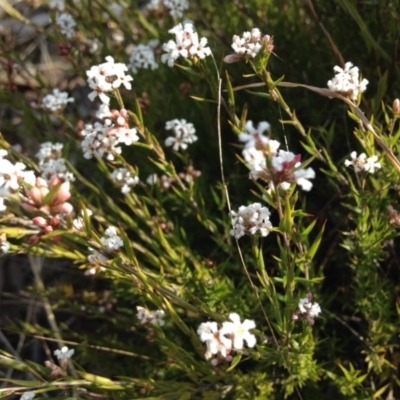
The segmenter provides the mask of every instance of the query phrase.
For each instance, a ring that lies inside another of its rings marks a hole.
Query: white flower
[[[92,66],[90,70],[86,71],[88,78],[88,86],[94,90],[88,95],[89,99],[93,101],[97,95],[104,104],[109,104],[110,99],[106,93],[112,92],[113,90],[117,89],[122,85],[124,85],[126,89],[131,89],[131,82],[134,79],[129,75],[124,74],[129,69],[124,63],[115,63],[113,58],[110,56],[106,56],[106,62],[96,66]]]
[[[263,42],[270,42],[267,46],[268,51],[272,51],[274,47],[272,44],[271,37],[268,35],[263,36],[258,28],[253,28],[251,32],[244,32],[241,37],[234,35],[232,39],[232,44],[231,46],[235,53],[230,55],[228,55],[224,58],[224,62],[231,63],[236,62],[244,58],[255,58],[262,48],[263,46]]]
[[[153,325],[157,325],[161,326],[165,325],[165,321],[163,319],[165,315],[165,312],[162,310],[156,310],[154,311],[150,311],[151,317],[151,322]]]
[[[169,30],[169,33],[175,34],[175,41],[171,40],[163,44],[162,48],[166,53],[161,56],[161,61],[168,64],[168,65],[173,68],[175,60],[180,57],[192,59],[195,57],[204,58],[209,55],[211,55],[211,49],[205,45],[207,45],[207,38],[202,38],[199,40],[197,32],[194,31],[194,26],[190,23],[185,23],[184,25],[180,24]]]
[[[109,226],[104,233],[104,236],[100,239],[103,244],[107,249],[108,250],[119,250],[124,245],[123,241],[117,234],[116,228],[113,226]]]
[[[61,112],[65,108],[67,104],[75,101],[73,97],[68,97],[68,92],[61,92],[58,88],[54,88],[53,93],[45,96],[42,100],[41,107],[46,110],[53,112]]]
[[[356,101],[359,94],[365,91],[369,80],[363,79],[361,82],[359,76],[359,71],[358,67],[354,67],[351,62],[346,62],[344,70],[338,66],[334,67],[335,74],[334,78],[327,83],[329,89],[333,91],[341,93],[345,96],[349,96],[353,101]]]
[[[8,154],[3,152],[0,157],[0,197],[7,197],[11,194],[17,192],[19,189],[21,184],[25,182],[29,185],[35,185],[36,179],[34,172],[29,170],[25,171],[26,165],[20,162],[13,163],[2,157]]]
[[[84,212],[85,211],[81,210],[81,217],[80,217],[73,219],[73,228],[78,231],[79,231],[83,230],[84,226]],[[93,213],[90,209],[86,209],[87,216],[90,217]]]
[[[265,121],[260,122],[255,129],[253,123],[250,119],[245,125],[246,133],[241,133],[238,137],[239,141],[245,143],[245,148],[260,147],[269,143],[269,138],[263,135],[264,132],[270,130],[270,124]]]
[[[57,360],[69,359],[73,356],[74,352],[74,349],[70,349],[66,346],[63,346],[60,351],[59,349],[58,349],[54,351],[54,355],[59,359]]]
[[[128,67],[132,70],[133,73],[137,73],[139,69],[149,69],[154,70],[158,68],[158,64],[155,60],[154,49],[154,43],[149,43],[148,45],[140,44],[133,47],[133,50],[130,56],[129,61]]]
[[[298,184],[303,190],[307,191],[311,190],[312,186],[310,179],[315,178],[315,171],[311,168],[304,169],[300,168],[301,164],[301,156],[288,151],[280,150],[275,153],[271,153],[269,166],[266,162],[261,163],[259,159],[256,163],[251,164],[252,168],[249,177],[254,180],[261,179],[270,183],[270,187],[275,190],[278,186],[283,190],[289,190],[290,184],[294,183]],[[275,150],[279,149],[276,145]]]
[[[113,171],[111,175],[111,179],[121,188],[121,192],[124,194],[129,193],[133,187],[137,185],[139,182],[139,177],[134,175],[126,168],[118,168]]]
[[[177,120],[179,119],[175,119],[167,122],[166,123],[165,129],[173,132],[174,136],[168,137],[165,141],[165,145],[168,147],[172,146],[173,150],[177,151],[180,149],[184,150],[189,146],[187,145],[199,140],[195,134],[196,131],[192,123],[188,123],[185,119]]]
[[[269,222],[270,212],[267,207],[262,207],[260,203],[254,203],[248,206],[243,206],[239,207],[238,212],[231,211],[233,229],[229,233],[237,239],[238,239],[248,233],[253,235],[258,234],[264,237],[268,235],[272,227],[270,220]]]
[[[20,398],[20,400],[32,400],[35,396],[35,392],[33,391],[27,391],[29,392],[25,392]]]
[[[116,146],[120,143],[130,143],[139,139],[135,129],[128,129],[116,127],[110,120],[106,119],[103,124],[95,121],[95,125],[87,124],[81,133],[84,138],[81,144],[84,155],[85,158],[89,159],[93,157],[101,157],[105,154],[107,154],[107,159],[111,161],[114,159],[115,154],[121,154],[122,150],[121,148]]]
[[[307,321],[311,325],[313,325],[315,321],[313,320],[322,312],[318,303],[312,303],[312,293],[308,293],[306,298],[300,299],[298,305],[299,311],[294,314],[292,318],[294,320],[303,319]]]
[[[201,341],[206,343],[207,349],[205,356],[206,359],[210,359],[214,355],[220,354],[224,359],[229,354],[232,348],[232,341],[222,335],[218,329],[218,326],[216,322],[206,322],[199,325],[197,332]]]
[[[314,318],[316,317],[322,312],[320,307],[318,303],[313,303],[307,298],[302,298],[304,299],[300,299],[298,306],[301,313],[305,313],[309,314],[310,317]]]
[[[159,179],[157,174],[153,173],[154,174],[151,174],[147,177],[146,182],[149,185],[153,185],[157,183]]]
[[[381,169],[381,165],[378,161],[377,163],[378,157],[375,155],[367,158],[366,153],[361,153],[358,157],[356,152],[354,150],[350,155],[352,160],[345,160],[345,165],[348,166],[353,165],[355,173],[364,172],[374,173],[376,169]]]
[[[247,346],[251,348],[255,347],[256,341],[256,337],[248,331],[252,329],[256,328],[255,321],[246,319],[242,322],[240,320],[240,316],[236,313],[229,314],[229,319],[233,322],[224,322],[220,331],[220,335],[229,335],[233,340],[233,347],[235,350],[239,350],[243,349],[244,343],[246,341]]]
[[[65,13],[57,13],[56,18],[56,23],[62,35],[66,36],[67,39],[72,39],[75,33],[74,29],[76,25],[76,23],[74,19],[71,14]]]
[[[310,191],[312,187],[312,182],[308,179],[314,179],[315,177],[315,172],[312,168],[309,168],[305,169],[298,169],[293,172],[293,175],[296,182],[304,191]]]
[[[141,324],[146,325],[150,323],[154,325],[164,326],[165,324],[164,318],[166,313],[162,310],[158,310],[152,311],[140,306],[136,306],[138,312],[137,312],[136,316],[139,320]]]

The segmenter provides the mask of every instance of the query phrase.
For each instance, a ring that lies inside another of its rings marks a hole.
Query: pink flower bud
[[[29,244],[33,244],[31,245],[38,243],[40,239],[39,237],[40,236],[35,235],[31,236],[28,240]]]
[[[53,228],[50,226],[48,225],[44,227],[44,232],[45,234],[53,232]]]
[[[36,225],[41,226],[39,227],[43,227],[47,226],[48,223],[47,223],[46,219],[40,216],[39,216],[32,218],[32,222]]]

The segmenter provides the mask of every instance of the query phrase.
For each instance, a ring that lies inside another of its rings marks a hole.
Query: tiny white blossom
[[[177,120],[179,119],[175,119],[167,122],[166,123],[165,129],[173,132],[174,136],[169,137],[165,140],[165,144],[168,148],[172,146],[173,150],[177,151],[180,149],[185,150],[188,146],[188,144],[191,144],[198,140],[197,136],[195,134],[196,131],[192,123],[188,123],[185,119]]]
[[[149,185],[155,185],[157,183],[159,179],[157,174],[153,173],[154,174],[151,174],[147,177],[146,182]]]
[[[233,347],[235,350],[239,350],[243,349],[244,343],[246,341],[247,346],[251,348],[255,346],[256,342],[256,338],[254,334],[250,333],[249,330],[253,329],[257,326],[253,320],[246,319],[241,323],[240,316],[236,313],[229,314],[229,319],[233,322],[224,322],[220,331],[220,335],[227,335],[231,337],[233,341]]]
[[[322,312],[318,303],[312,303],[312,297],[313,297],[311,293],[309,293],[306,298],[300,299],[298,305],[299,311],[295,313],[292,317],[293,320],[297,320],[302,319],[306,320],[310,325],[313,325],[315,321],[313,320]]]
[[[56,23],[62,35],[66,36],[66,38],[70,39],[74,36],[75,32],[76,21],[75,20],[72,15],[71,15],[67,13],[57,13],[56,18]]]
[[[155,42],[152,42],[147,45],[141,44],[134,46],[131,55],[130,55],[128,67],[132,70],[132,72],[136,74],[139,69],[149,69],[154,70],[158,68],[158,64],[155,60],[154,49]]]
[[[142,325],[146,325],[149,324],[163,326],[165,325],[164,316],[165,318],[165,313],[163,310],[159,310],[151,311],[143,307],[139,306],[136,306],[138,312],[137,312],[136,316],[139,320]]]
[[[115,63],[114,59],[110,56],[106,56],[106,62],[96,66],[92,66],[90,70],[86,71],[89,87],[94,90],[88,95],[89,99],[93,101],[98,96],[103,103],[109,104],[110,99],[107,93],[111,92],[123,85],[129,90],[131,89],[131,81],[134,79],[129,75],[124,74],[129,69],[124,63]]]
[[[54,355],[59,359],[57,360],[69,359],[73,356],[74,352],[74,349],[70,349],[66,346],[64,346],[60,349],[58,349],[54,351]]]
[[[104,233],[104,236],[100,239],[103,244],[107,249],[108,250],[119,250],[124,244],[122,239],[117,235],[117,231],[115,227],[113,226],[109,226]]]
[[[121,188],[121,192],[124,194],[129,193],[133,187],[137,185],[139,182],[139,177],[134,175],[126,168],[118,168],[113,171],[111,175],[111,179]]]
[[[232,346],[232,341],[221,334],[218,328],[218,324],[215,322],[206,322],[199,325],[197,332],[201,341],[206,343],[207,349],[205,356],[206,359],[210,359],[214,355],[220,354],[224,359],[231,352]]]
[[[374,173],[376,169],[381,169],[381,164],[377,161],[378,157],[375,155],[368,157],[365,153],[361,153],[358,157],[356,152],[354,150],[350,155],[352,160],[345,160],[345,166],[349,166],[353,165],[355,173],[364,172]]]

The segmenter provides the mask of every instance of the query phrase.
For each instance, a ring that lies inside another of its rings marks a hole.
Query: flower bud
[[[393,114],[395,115],[399,115],[400,113],[400,101],[397,97],[393,102]]]

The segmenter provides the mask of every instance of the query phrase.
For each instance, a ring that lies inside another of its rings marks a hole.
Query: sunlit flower
[[[64,346],[60,349],[58,349],[54,351],[54,355],[59,359],[57,360],[69,359],[73,356],[74,352],[74,349],[70,349],[66,346]]]
[[[178,120],[177,118],[166,123],[165,130],[171,130],[174,135],[169,137],[165,140],[165,144],[168,148],[172,146],[173,150],[177,151],[180,149],[185,150],[188,146],[188,144],[192,144],[198,139],[195,133],[196,131],[192,123],[188,123],[185,119]]]
[[[248,206],[240,206],[237,212],[232,210],[231,213],[233,229],[229,233],[237,239],[238,239],[246,234],[250,234],[254,235],[258,234],[264,237],[268,235],[272,227],[272,224],[269,219],[270,215],[270,212],[267,207],[262,207],[260,203],[254,203]]]
[[[360,80],[358,67],[353,66],[352,62],[347,62],[345,65],[344,70],[338,66],[334,67],[335,74],[334,78],[327,83],[329,89],[333,91],[341,93],[342,95],[350,97],[353,101],[357,100],[359,94],[365,91],[369,80],[364,79]]]
[[[243,59],[255,58],[259,53],[263,47],[265,41],[266,45],[266,49],[271,53],[274,47],[271,38],[268,34],[263,36],[258,28],[254,28],[249,32],[244,32],[241,37],[234,35],[232,40],[232,44],[231,46],[235,53],[228,55],[224,58],[224,62],[231,63],[239,61]]]
[[[345,160],[345,166],[349,166],[353,165],[355,173],[366,172],[373,174],[376,169],[381,169],[381,165],[378,161],[378,156],[374,155],[367,158],[366,153],[361,153],[358,157],[356,152],[354,150],[350,155],[352,160]]]
[[[293,320],[297,320],[302,319],[306,320],[310,325],[313,325],[315,321],[313,320],[322,312],[318,303],[312,303],[312,294],[308,293],[306,297],[299,300],[298,307],[299,311],[295,313],[292,317]]]
[[[256,343],[256,339],[255,335],[249,332],[252,328],[253,330],[256,326],[253,320],[246,319],[241,323],[240,316],[236,313],[229,314],[229,319],[233,322],[224,322],[220,331],[220,335],[227,335],[232,339],[233,343],[233,348],[236,350],[242,350],[245,342],[248,347],[253,348]]]
[[[207,39],[203,38],[199,39],[197,32],[194,31],[194,26],[190,23],[183,24],[185,25],[180,24],[169,30],[169,33],[175,34],[175,40],[170,40],[166,43],[163,44],[162,48],[166,53],[161,56],[161,61],[168,64],[172,68],[175,62],[179,57],[192,59],[196,57],[201,58],[211,55],[211,49],[207,45]]]
[[[47,95],[42,99],[41,106],[44,109],[55,113],[63,111],[67,104],[75,101],[73,97],[68,97],[68,93],[60,91],[58,88],[54,88],[52,93]]]

